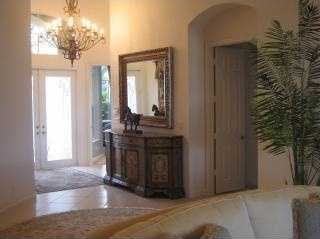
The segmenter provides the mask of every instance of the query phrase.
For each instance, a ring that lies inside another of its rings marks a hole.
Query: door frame
[[[215,144],[209,142],[213,139],[215,123],[215,112],[212,111],[209,106],[211,101],[216,101],[214,94],[215,83],[214,74],[214,64],[215,66],[214,58],[213,49],[217,47],[224,47],[240,44],[250,43],[252,39],[248,39],[238,40],[230,39],[226,39],[222,41],[218,42],[206,41],[205,44],[204,75],[204,93],[205,115],[205,154],[206,176],[206,184],[205,188],[208,195],[215,195],[215,175],[216,177],[215,168],[215,158],[216,152],[215,147],[210,147]],[[248,92],[245,93],[247,96]]]
[[[101,160],[105,160],[105,154],[101,154],[100,156],[94,157],[93,158],[92,149],[93,151],[92,142],[92,124],[93,126],[92,117],[92,95],[93,91],[92,84],[92,68],[96,66],[105,66],[108,68],[109,72],[110,84],[111,90],[111,94],[110,98],[111,102],[111,113],[113,116],[113,107],[112,109],[113,101],[113,94],[111,65],[107,63],[92,62],[89,64],[87,64],[86,69],[87,74],[86,74],[89,80],[86,82],[86,86],[88,90],[88,100],[87,109],[89,113],[87,118],[88,122],[88,129],[87,127],[88,133],[88,141],[87,145],[88,149],[88,164],[93,166],[96,162],[100,162]]]
[[[46,74],[54,76],[55,75],[67,75],[71,77],[71,112],[72,134],[72,160],[65,160],[49,162],[44,158],[45,152],[41,152],[41,150],[45,150],[43,145],[41,145],[44,141],[38,137],[38,142],[33,143],[39,147],[40,151],[35,161],[36,169],[52,169],[64,167],[75,166],[79,165],[77,152],[78,144],[77,138],[78,130],[77,111],[77,84],[76,86],[77,78],[77,71],[70,69],[54,69],[36,68],[32,68],[32,73],[37,72],[37,81],[38,89],[37,87],[38,98],[37,102],[38,106],[38,113],[36,117],[35,117],[38,123],[44,123],[39,121],[40,120],[46,122],[45,104],[44,100],[45,96],[45,83],[44,81]],[[37,150],[35,146],[35,151]],[[45,144],[46,147],[46,141]]]

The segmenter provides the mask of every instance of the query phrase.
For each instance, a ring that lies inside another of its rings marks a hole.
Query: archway
[[[257,35],[257,22],[258,20],[256,11],[252,1],[231,1],[228,3],[215,5],[198,15],[189,25],[188,45],[189,51],[188,58],[189,72],[189,157],[188,171],[189,169],[189,180],[190,188],[197,188],[197,191],[193,190],[195,195],[212,194],[214,190],[213,184],[215,163],[212,159],[214,156],[214,150],[208,150],[208,147],[212,147],[212,142],[210,142],[210,134],[213,128],[208,116],[214,114],[208,108],[208,97],[210,85],[206,84],[208,77],[208,67],[211,63],[208,53],[213,46],[228,45],[239,43],[247,42]]]

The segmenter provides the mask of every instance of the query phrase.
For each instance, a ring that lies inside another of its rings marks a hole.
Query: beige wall
[[[1,113],[0,122],[0,210],[12,205],[28,197],[32,196],[34,192],[33,175],[32,127],[31,80],[30,82],[31,70],[31,62],[29,36],[30,4],[28,0],[21,0],[17,1],[7,0],[2,0],[0,10],[1,19],[0,24],[0,43],[1,47],[0,56],[0,70],[1,74],[0,81],[1,82],[0,93],[1,97],[0,106]]]
[[[109,45],[107,40],[105,44],[99,44],[94,48],[84,53],[80,60],[75,63],[75,67],[71,68],[70,62],[64,59],[62,55],[57,56],[35,55],[32,56],[32,67],[35,69],[76,70],[76,97],[77,139],[77,159],[80,165],[88,165],[91,157],[91,110],[90,106],[91,92],[91,67],[94,65],[108,65],[108,50]],[[80,0],[80,17],[84,17],[97,24],[99,28],[105,29],[106,39],[108,39],[108,30],[109,26],[108,21],[108,0]],[[45,14],[56,17],[63,17],[63,9],[65,6],[65,0],[31,0],[31,12],[36,13]]]
[[[262,39],[264,32],[272,19],[278,19],[286,26],[292,27],[296,24],[297,6],[297,0],[169,0],[110,0],[110,60],[112,68],[112,80],[114,92],[113,100],[115,109],[113,118],[115,127],[120,127],[119,122],[118,77],[118,55],[126,53],[162,47],[171,46],[175,48],[174,61],[174,82],[175,86],[174,93],[174,101],[175,123],[173,133],[185,135],[184,165],[185,185],[189,197],[208,193],[207,186],[205,151],[205,146],[204,82],[204,50],[205,42],[203,36],[204,29],[209,23],[213,25],[210,37],[217,40],[226,41],[241,36],[255,36]],[[266,154],[259,153],[259,182],[261,187],[272,187],[282,185],[286,166],[284,161],[271,161]],[[236,9],[242,6],[247,7],[248,11],[255,11],[257,22],[250,22],[250,19],[246,19],[247,13],[243,10],[239,16]],[[223,13],[224,22],[209,22],[215,17]],[[279,169],[275,176],[273,168]],[[229,31],[234,27],[236,28],[233,32]],[[170,131],[153,129],[157,131]]]

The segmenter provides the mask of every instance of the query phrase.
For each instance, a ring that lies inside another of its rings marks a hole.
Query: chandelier
[[[67,6],[64,8],[65,16],[64,18],[59,18],[52,21],[48,26],[46,35],[46,39],[63,53],[65,59],[71,60],[71,65],[73,66],[75,60],[79,60],[81,58],[82,52],[86,51],[92,48],[102,41],[105,41],[104,33],[103,29],[98,29],[97,25],[84,18],[80,18],[80,13],[79,4],[78,0],[66,0]]]

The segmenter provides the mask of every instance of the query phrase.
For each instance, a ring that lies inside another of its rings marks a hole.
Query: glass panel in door
[[[45,81],[46,122],[47,124],[46,136],[47,148],[47,161],[70,160],[73,158],[72,151],[72,110],[71,87],[71,76],[46,76]]]

